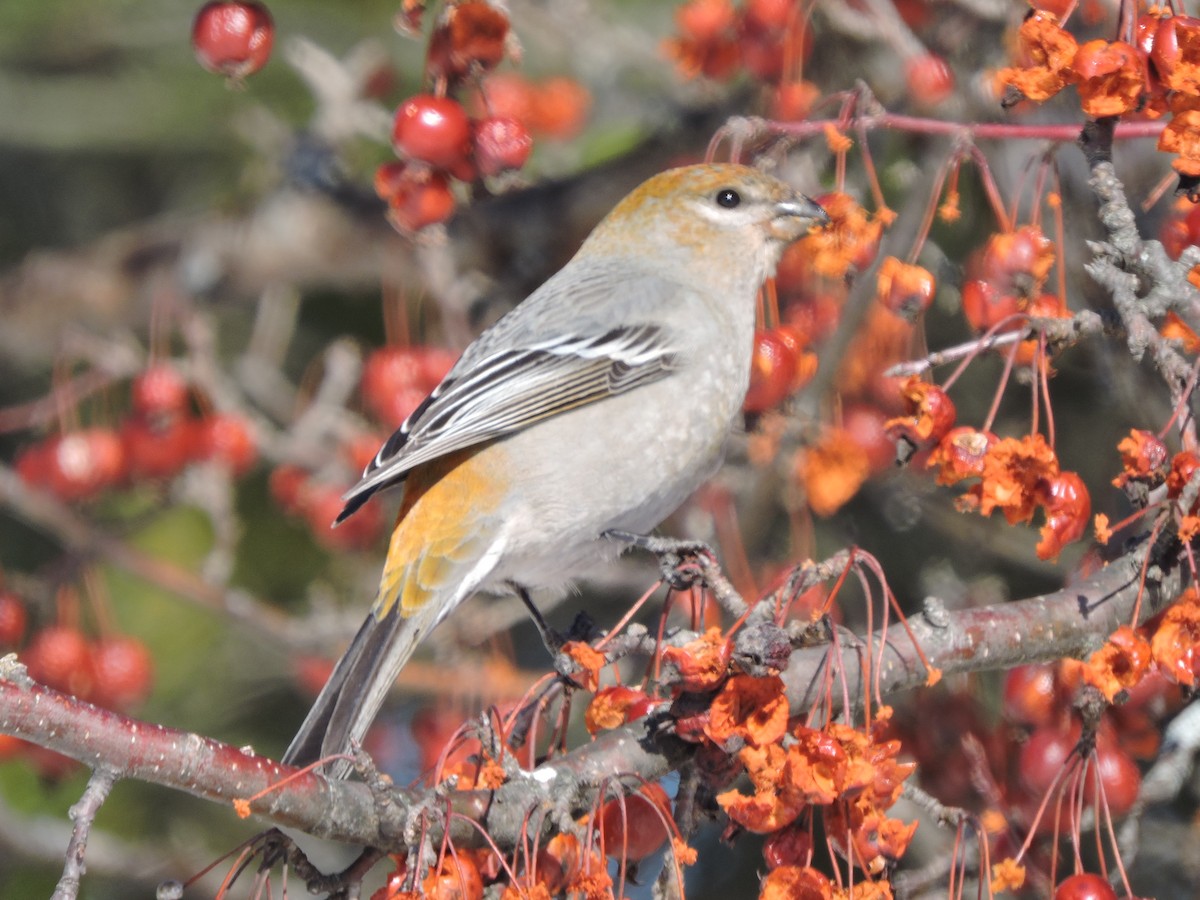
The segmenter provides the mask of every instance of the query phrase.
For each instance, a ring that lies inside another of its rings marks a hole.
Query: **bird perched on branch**
[[[755,169],[732,163],[675,168],[650,178],[617,205],[560,271],[472,343],[446,377],[388,440],[347,495],[339,523],[381,490],[404,482],[404,491],[375,603],[305,720],[283,759],[302,766],[360,743],[400,670],[423,638],[462,601],[477,591],[519,594],[535,614],[530,592],[564,584],[622,548],[607,532],[646,533],[668,516],[716,469],[748,386],[758,292],[787,245],[829,218],[819,206],[782,182]],[[332,774],[343,776],[349,765],[335,762]]]

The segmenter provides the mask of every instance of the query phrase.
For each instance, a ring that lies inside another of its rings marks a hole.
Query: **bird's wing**
[[[378,490],[402,480],[412,468],[437,458],[524,429],[544,419],[627,391],[665,376],[674,367],[675,353],[660,328],[643,324],[564,334],[487,354],[465,367],[456,367],[387,441],[363,473],[361,481],[344,496],[346,506],[337,520],[341,522]]]

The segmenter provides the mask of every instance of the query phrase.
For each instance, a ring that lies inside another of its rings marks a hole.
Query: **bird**
[[[671,169],[650,177],[615,206],[558,272],[472,342],[443,379],[389,438],[343,498],[342,522],[381,490],[404,485],[374,605],[331,674],[282,760],[304,766],[347,752],[362,741],[401,669],[423,638],[464,600],[476,593],[519,595],[537,616],[533,593],[563,588],[624,550],[611,533],[645,534],[653,530],[717,470],[739,415],[750,377],[758,293],[787,246],[829,219],[819,204],[762,170],[734,163],[707,163]],[[345,777],[351,767],[344,757],[325,766],[334,777]]]

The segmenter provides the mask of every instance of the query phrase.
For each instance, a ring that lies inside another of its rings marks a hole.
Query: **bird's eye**
[[[723,208],[730,209],[737,207],[741,202],[741,198],[738,192],[730,188],[726,188],[718,191],[716,195],[716,203]]]

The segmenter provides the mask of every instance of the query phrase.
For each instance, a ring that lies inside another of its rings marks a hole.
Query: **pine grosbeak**
[[[773,177],[737,164],[689,166],[661,173],[634,190],[596,227],[573,259],[528,298],[474,341],[442,382],[384,445],[347,496],[340,522],[380,490],[404,481],[404,492],[374,607],[334,671],[284,758],[304,765],[360,742],[402,667],[423,638],[464,599],[476,592],[520,593],[561,586],[622,547],[603,535],[612,530],[645,534],[676,509],[717,467],[748,386],[758,291],[787,245],[827,218],[822,208]]]

